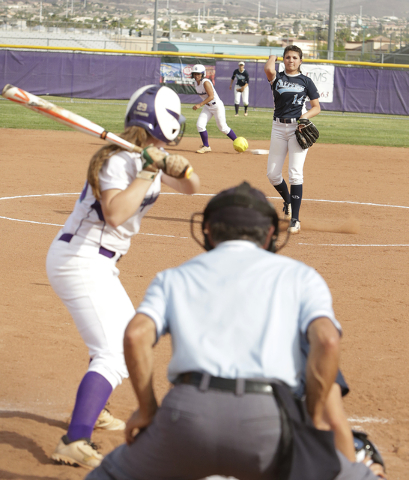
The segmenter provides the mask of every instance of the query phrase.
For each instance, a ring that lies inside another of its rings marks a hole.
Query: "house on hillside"
[[[360,61],[363,54],[364,54],[366,59],[372,61],[379,61],[382,55],[390,53],[394,51],[397,44],[388,37],[380,35],[364,41],[365,42],[348,42],[345,44],[346,60],[351,60]]]

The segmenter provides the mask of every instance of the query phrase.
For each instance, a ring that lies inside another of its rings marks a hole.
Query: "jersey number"
[[[146,111],[147,109],[147,104],[142,102],[138,102],[138,104],[136,108],[136,110],[141,111]]]
[[[293,96],[295,97],[294,98],[292,104],[296,104],[303,105],[304,100],[305,96],[306,95],[302,95],[299,99],[297,94]]]

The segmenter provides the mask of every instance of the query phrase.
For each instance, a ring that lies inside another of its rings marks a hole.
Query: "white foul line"
[[[370,206],[385,207],[394,208],[409,209],[409,206],[405,206],[385,204],[370,203],[366,202],[335,200],[319,199],[313,199],[303,198],[302,201],[322,202],[331,203],[351,204],[354,205]],[[183,195],[183,194],[176,192],[161,192],[161,195]],[[205,196],[209,197],[211,196],[215,196],[215,194],[194,194],[191,196]],[[274,199],[283,201],[281,197],[274,197],[270,196],[266,199]]]
[[[303,243],[299,242],[298,245],[308,246],[339,247],[409,247],[409,244],[319,244]],[[303,201],[309,201],[333,203],[349,204],[369,206],[382,207],[409,209],[409,206],[404,206],[383,204],[367,203],[352,201],[340,201],[320,199],[303,199]],[[6,200],[22,198],[29,198],[51,196],[79,195],[81,193],[53,193],[49,194],[22,195],[9,197],[0,197],[0,200]],[[2,216],[0,216],[0,219],[5,219],[18,222],[45,225],[63,227],[63,225],[43,222],[39,222],[19,219]],[[178,237],[173,235],[169,235],[146,233],[138,233],[138,235],[153,236],[172,238],[188,239],[191,237]],[[183,194],[176,192],[161,192],[161,195],[183,195]],[[212,197],[216,194],[201,194],[199,193],[192,196],[199,196]],[[275,199],[282,200],[281,197],[266,197],[269,199]]]
[[[389,422],[389,420],[387,419],[371,417],[351,417],[353,418],[348,418],[349,423],[350,422],[363,423],[380,423],[384,424]]]
[[[311,246],[323,246],[334,247],[332,246],[341,247],[409,247],[409,244],[322,244],[302,243],[298,243],[298,245]]]

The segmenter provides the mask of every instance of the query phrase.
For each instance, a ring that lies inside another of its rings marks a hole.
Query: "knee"
[[[118,385],[120,385],[124,379],[128,378],[129,374],[128,373],[123,354],[116,354],[112,353],[108,354],[104,353],[104,354],[94,356],[89,366],[88,371],[93,371],[103,376],[111,385],[114,390]]]
[[[276,173],[270,171],[266,173],[269,181],[273,186],[277,186],[281,184],[283,180],[283,177],[281,173],[282,172]]]
[[[301,173],[290,173],[289,176],[289,184],[292,185],[302,185],[303,183],[303,174]]]
[[[197,131],[200,133],[206,131],[206,127],[198,124],[196,125],[197,127]]]
[[[230,133],[231,129],[231,128],[226,125],[228,124],[219,126],[219,130],[223,133],[227,135]]]

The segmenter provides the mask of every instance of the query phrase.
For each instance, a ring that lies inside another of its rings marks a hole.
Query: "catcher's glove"
[[[319,137],[319,132],[315,125],[308,119],[299,119],[297,123],[302,127],[301,130],[298,126],[296,130],[295,129],[295,134],[298,142],[302,149],[307,149],[315,143]]]

